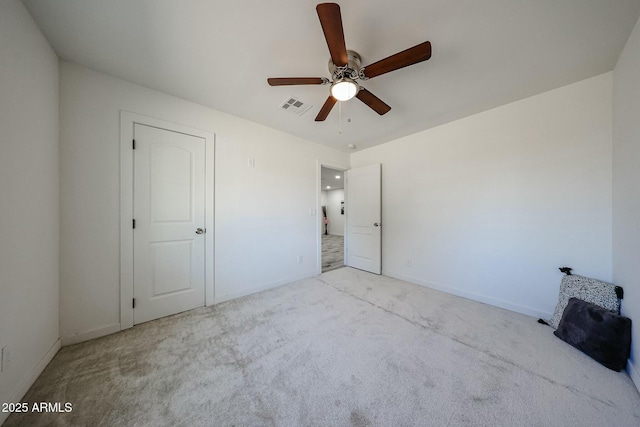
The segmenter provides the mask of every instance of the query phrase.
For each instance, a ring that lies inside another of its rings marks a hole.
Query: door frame
[[[317,257],[316,274],[318,275],[322,273],[322,243],[323,225],[320,220],[321,204],[321,193],[322,189],[321,178],[322,167],[343,171],[344,187],[345,217],[343,234],[344,236],[344,258],[345,262],[348,248],[348,244],[346,232],[348,209],[347,181],[346,172],[350,167],[347,165],[317,159],[316,164],[316,172],[317,176],[316,183],[316,205],[317,231],[316,235],[317,241]]]
[[[162,120],[149,117],[127,111],[121,110],[120,115],[120,330],[127,329],[134,325],[134,320],[132,303],[134,295],[133,254],[133,230],[132,226],[134,191],[133,193],[134,163],[132,145],[135,124],[143,125],[194,136],[205,140],[205,225],[206,229],[205,238],[205,306],[214,305],[215,288],[214,281],[214,232],[214,170],[215,134],[205,131]]]

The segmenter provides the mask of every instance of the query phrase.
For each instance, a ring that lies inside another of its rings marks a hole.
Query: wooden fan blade
[[[383,115],[389,111],[390,111],[391,107],[385,103],[366,89],[361,87],[356,97],[380,115]]]
[[[368,66],[364,67],[364,73],[366,77],[371,78],[405,67],[428,60],[431,56],[431,43],[427,41],[425,42],[376,62]]]
[[[323,84],[326,79],[320,78],[310,78],[297,77],[293,78],[268,78],[267,81],[270,86],[298,85],[316,85]]]
[[[324,121],[327,117],[335,104],[337,101],[337,99],[331,96],[329,96],[320,110],[320,111],[317,116],[316,115],[315,121]]]
[[[348,64],[347,53],[339,5],[334,3],[322,3],[317,5],[316,9],[324,34],[331,56],[332,62],[337,66],[344,66]]]

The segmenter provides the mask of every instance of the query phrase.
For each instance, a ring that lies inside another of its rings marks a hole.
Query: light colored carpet
[[[127,331],[62,349],[25,397],[25,401],[73,402],[73,412],[65,414],[12,414],[6,426],[299,426],[640,426],[640,397],[627,374],[610,371],[555,337],[551,329],[526,316],[384,277],[344,268],[258,294],[139,325]]]
[[[322,272],[325,272],[339,268],[344,267],[344,236],[332,235],[328,235],[322,235]]]

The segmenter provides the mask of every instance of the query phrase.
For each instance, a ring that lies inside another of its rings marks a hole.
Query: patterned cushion
[[[557,329],[569,299],[572,297],[594,304],[619,314],[620,312],[620,301],[619,294],[621,289],[614,285],[598,280],[578,275],[567,275],[562,278],[559,295],[558,302],[553,315],[548,324],[553,328]]]

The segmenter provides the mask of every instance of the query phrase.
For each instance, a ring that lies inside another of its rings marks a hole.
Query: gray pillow
[[[574,297],[579,299],[599,306],[618,314],[620,313],[620,301],[622,288],[616,286],[606,282],[578,275],[565,275],[562,279],[560,287],[558,302],[553,315],[548,323],[552,328],[557,329],[565,309],[570,298]]]
[[[617,371],[625,369],[630,353],[631,333],[631,320],[596,305],[574,298],[570,298],[558,327],[554,334],[558,337],[574,347],[580,350],[608,368]]]

